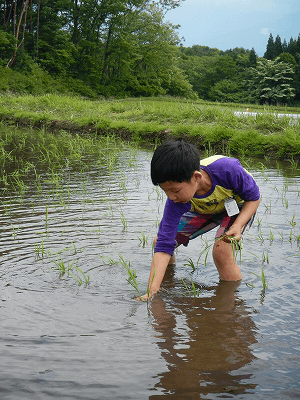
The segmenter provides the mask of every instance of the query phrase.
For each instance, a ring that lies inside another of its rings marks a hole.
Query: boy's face
[[[188,203],[192,198],[195,194],[199,187],[199,176],[194,173],[190,181],[179,182],[175,182],[169,181],[162,183],[159,185],[163,190],[169,199],[177,203]]]

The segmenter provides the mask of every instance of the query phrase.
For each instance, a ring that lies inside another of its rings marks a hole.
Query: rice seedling
[[[86,275],[80,268],[75,266],[72,270],[73,272],[74,268],[80,275],[74,274],[71,272],[70,271],[69,276],[73,277],[76,281],[77,281],[78,285],[82,285],[84,282],[87,286],[90,282],[90,275]]]
[[[293,156],[289,159],[289,163],[290,161],[292,171],[294,171],[294,172],[298,170],[299,169],[298,160],[295,160]]]
[[[144,249],[148,241],[148,235],[147,237],[143,231],[142,231],[140,236],[138,236],[139,241],[141,246],[142,246]]]
[[[52,262],[57,266],[51,268],[52,270],[60,272],[59,273],[59,277],[62,278],[66,273],[69,277],[70,272],[75,265],[77,261],[77,260],[73,262],[69,262],[69,260],[66,264],[65,262],[61,257],[58,261],[52,260]]]
[[[20,196],[24,195],[28,187],[24,182],[22,179],[22,174],[20,170],[16,170],[14,171],[13,171],[10,177],[11,182],[14,190],[19,193]]]
[[[257,220],[256,218],[258,229],[262,228],[261,227],[262,219],[258,217],[257,216]]]
[[[261,278],[262,282],[262,289],[264,293],[265,291],[268,287],[267,280],[266,281],[264,266],[262,266]]]
[[[201,258],[204,253],[204,257],[203,264],[205,268],[207,265],[207,260],[209,253],[210,248],[214,245],[215,242],[213,241],[212,243],[208,244],[208,241],[207,241],[205,246],[203,250],[200,253],[198,259],[199,262]],[[198,265],[198,262],[197,263]]]
[[[240,254],[240,263],[242,259],[242,244],[243,246],[242,240],[239,240],[232,236],[226,236],[226,239],[230,240],[231,245],[232,249],[232,254],[233,254],[236,261],[238,253]]]
[[[276,165],[277,171],[280,175],[282,171],[282,169],[279,162],[278,161],[277,159],[275,163]]]
[[[15,228],[12,224],[13,238],[15,240],[16,240],[18,232],[19,232],[20,228],[20,226],[17,227],[19,228]]]
[[[73,249],[74,253],[73,252],[74,255],[77,254],[77,250],[76,246],[74,242],[72,242]]]
[[[264,203],[265,211],[267,213],[271,213],[271,202],[270,200],[270,204],[268,204]]]
[[[284,236],[283,233],[284,232],[279,232],[278,230],[278,233],[281,238],[282,241]]]
[[[201,293],[201,289],[200,288],[196,288],[195,284],[191,276],[191,283],[190,288],[187,284],[183,278],[181,278],[182,283],[188,294],[189,295],[195,297],[193,298],[199,297],[200,293]]]
[[[289,221],[290,225],[293,227],[297,226],[296,225],[295,217],[296,218],[295,212],[292,217],[291,221]]]
[[[140,185],[140,178],[136,177],[138,178],[135,178],[135,185],[138,189]]]
[[[123,227],[123,231],[126,231],[127,229],[127,227],[128,223],[126,218],[122,210],[119,210],[120,216],[121,216],[121,220]]]
[[[109,257],[101,256],[101,259],[105,262],[103,263],[110,265],[108,266],[112,266],[117,264],[120,262],[117,260],[112,259],[114,258]]]
[[[278,195],[279,191],[279,190],[277,186],[275,185],[274,184],[273,189],[274,191],[277,192]]]
[[[123,193],[126,193],[127,191],[126,182],[124,178],[122,179],[120,179],[118,183],[119,186]]]
[[[122,265],[123,265],[126,270],[128,277],[127,279],[126,279],[129,284],[134,288],[138,295],[138,298],[142,300],[142,295],[139,289],[139,285],[137,281],[137,277],[136,270],[130,268],[130,261],[126,262],[123,256],[119,253],[119,257]]]
[[[262,261],[263,265],[265,263],[269,264],[269,258],[268,251],[265,252],[267,253],[263,252],[262,257]]]
[[[260,234],[256,236],[256,240],[258,240],[262,243],[264,243],[264,238],[262,234],[263,233],[258,233]]]
[[[285,201],[284,204],[286,208],[286,210],[289,206],[288,198],[287,200],[285,197]]]
[[[183,264],[184,266],[191,267],[193,272],[196,271],[197,268],[194,263],[192,259],[190,257],[187,262]]]
[[[48,231],[49,219],[48,208],[48,204],[46,204],[45,213],[45,227],[47,233]]]
[[[34,250],[36,254],[36,258],[37,260],[41,260],[44,259],[45,253],[46,253],[44,245],[44,239],[42,239],[41,243],[38,243],[34,244]]]

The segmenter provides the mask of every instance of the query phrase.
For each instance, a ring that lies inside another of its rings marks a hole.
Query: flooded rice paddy
[[[300,223],[299,219],[300,181],[299,168],[267,168],[257,162],[250,170],[261,188],[262,200],[255,222],[244,238],[241,260],[243,279],[241,283],[220,283],[210,254],[204,263],[205,253],[198,259],[203,249],[212,243],[214,233],[192,242],[188,248],[180,248],[177,255],[177,265],[167,271],[163,290],[148,304],[135,301],[136,291],[128,282],[127,267],[136,271],[140,291],[145,293],[152,252],[152,243],[163,209],[165,199],[161,191],[152,186],[149,175],[150,151],[128,147],[123,150],[112,170],[91,167],[84,173],[65,169],[63,176],[44,177],[39,188],[29,183],[25,193],[2,192],[0,208],[0,323],[0,396],[1,400],[70,399],[101,400],[112,399],[153,400],[163,397],[176,400],[233,398],[238,399],[291,399],[300,397],[300,370],[299,261]],[[192,289],[192,281],[197,286],[196,294]]]

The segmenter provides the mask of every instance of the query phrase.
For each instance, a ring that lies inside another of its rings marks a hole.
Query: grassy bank
[[[56,95],[45,95],[41,96],[10,96],[0,97],[0,117],[2,123],[42,128],[48,131],[58,131],[62,130],[73,133],[96,133],[100,135],[113,134],[128,139],[134,138],[153,143],[163,140],[168,137],[182,137],[187,138],[197,144],[199,148],[226,154],[265,156],[275,156],[282,159],[292,159],[300,157],[300,122],[286,118],[278,118],[278,113],[300,113],[300,108],[251,106],[251,111],[260,113],[257,117],[245,116],[239,117],[234,115],[234,111],[246,111],[248,105],[242,104],[219,104],[197,101],[169,98],[146,98],[118,100],[114,99],[93,101],[75,97]]]

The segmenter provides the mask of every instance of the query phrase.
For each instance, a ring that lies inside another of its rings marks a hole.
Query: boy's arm
[[[158,239],[156,237],[154,242],[156,244],[156,251],[153,257],[151,267],[147,293],[140,299],[146,301],[155,293],[159,290],[171,257],[170,252],[172,255],[176,244],[175,239],[179,222],[182,215],[186,212],[190,210],[190,203],[180,204],[182,203],[175,203],[169,199],[167,199],[164,212],[163,218],[159,226]]]
[[[171,255],[167,253],[160,252],[156,252],[153,257],[148,285],[148,289],[147,293],[143,296],[142,295],[142,300],[146,301],[147,300],[155,293],[159,290],[166,271],[168,265],[171,257]]]
[[[259,205],[260,201],[260,199],[253,201],[245,201],[245,202],[238,216],[233,224],[225,234],[228,236],[233,236],[238,239],[242,238],[241,237],[241,232],[243,228],[243,227],[250,219],[255,213]]]

